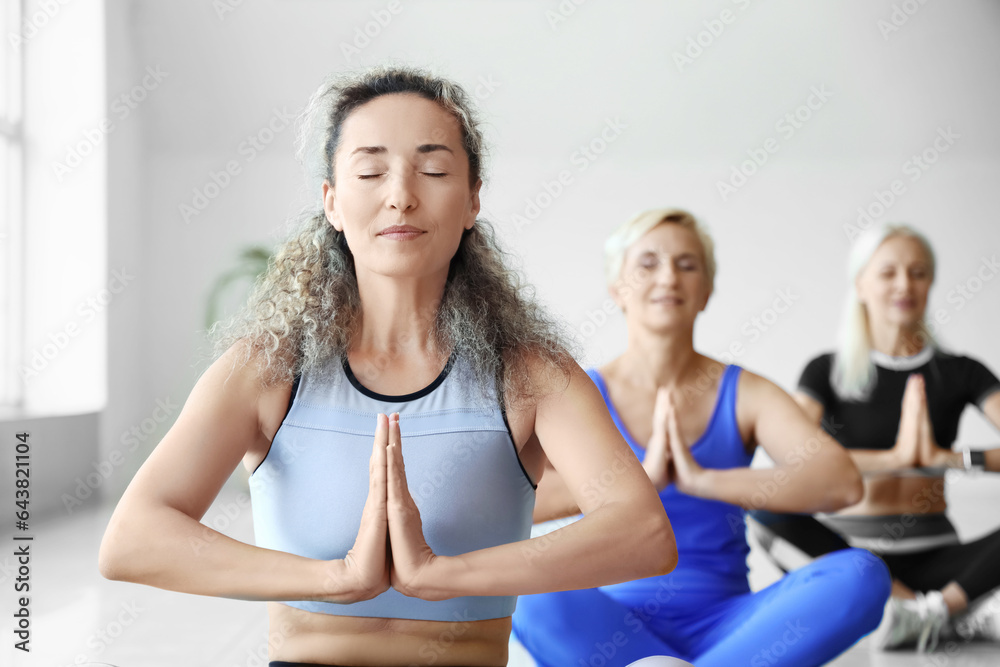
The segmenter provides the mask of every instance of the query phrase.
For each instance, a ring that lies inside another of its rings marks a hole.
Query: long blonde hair
[[[244,343],[239,363],[256,362],[262,386],[291,381],[297,373],[322,367],[332,359],[345,356],[360,323],[361,307],[353,257],[342,232],[336,231],[327,219],[319,195],[289,236],[278,248],[240,313],[210,329],[217,357],[238,343]],[[567,338],[534,299],[533,292],[508,265],[507,256],[497,244],[491,224],[478,218],[472,228],[465,231],[451,263],[440,307],[425,317],[434,323],[436,341],[442,349],[451,349],[468,359],[481,382],[492,381],[502,398],[530,399],[534,394],[526,362],[532,356],[563,372],[567,378],[572,359]],[[412,93],[437,102],[458,119],[470,165],[470,184],[479,181],[482,167],[482,137],[469,97],[459,85],[412,68],[387,67],[370,69],[358,75],[329,80],[312,96],[308,109],[300,116],[299,153],[313,187],[327,177],[333,183],[332,163],[343,123],[352,111],[368,101],[385,94]]]
[[[935,270],[935,258],[931,245],[925,236],[909,225],[898,223],[881,223],[863,233],[856,240],[849,253],[847,270],[849,286],[841,317],[837,348],[831,370],[831,385],[841,398],[852,400],[865,400],[874,388],[876,373],[871,358],[872,347],[868,314],[857,293],[856,281],[882,243],[890,238],[900,236],[914,239],[920,243],[928,257],[932,281]],[[918,332],[925,344],[934,344],[934,339],[925,322],[920,322]]]

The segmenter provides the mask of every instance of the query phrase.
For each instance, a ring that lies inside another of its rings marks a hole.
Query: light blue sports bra
[[[354,544],[368,491],[370,459],[378,413],[398,412],[408,487],[421,513],[424,536],[435,554],[451,556],[529,538],[535,494],[534,487],[521,464],[504,413],[492,388],[482,388],[475,380],[470,364],[454,353],[442,372],[428,387],[408,395],[388,396],[369,391],[354,376],[345,358],[331,363],[319,372],[306,372],[293,388],[289,411],[275,435],[267,455],[249,478],[256,546],[323,560],[342,559]],[[495,619],[512,615],[517,596],[469,596],[440,601],[426,601],[402,595],[393,588],[370,600],[348,604],[314,601],[281,601],[297,609],[334,615],[447,621]]]

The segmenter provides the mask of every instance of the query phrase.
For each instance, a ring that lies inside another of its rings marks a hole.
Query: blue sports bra
[[[674,484],[670,484],[658,493],[674,530],[679,557],[678,567],[672,575],[676,577],[685,570],[695,570],[730,579],[742,586],[746,586],[748,545],[745,536],[745,510],[733,504],[690,496],[679,491]],[[741,367],[729,364],[725,369],[719,381],[718,395],[713,412],[703,434],[690,447],[692,455],[700,465],[706,468],[724,469],[749,466],[753,455],[747,452],[736,418],[737,390]],[[607,386],[597,369],[588,369],[588,373],[600,391],[615,424],[639,460],[644,458],[645,450],[629,433],[609,397]],[[627,587],[629,582],[615,586]]]
[[[442,372],[428,387],[408,395],[388,396],[369,391],[354,376],[345,358],[317,371],[304,373],[294,390],[289,411],[275,435],[266,457],[249,478],[256,545],[321,560],[342,559],[355,542],[369,486],[369,464],[378,413],[398,412],[408,487],[421,513],[424,537],[436,555],[452,556],[529,538],[535,488],[520,462],[505,416],[493,389],[476,384],[470,364],[454,354]],[[440,601],[427,601],[402,595],[392,588],[370,600],[347,604],[316,601],[281,601],[297,609],[334,615],[449,621],[494,619],[512,615],[517,596],[466,596]]]

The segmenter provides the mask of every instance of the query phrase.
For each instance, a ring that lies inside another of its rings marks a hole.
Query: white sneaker
[[[956,634],[967,641],[980,640],[1000,642],[1000,587],[981,597],[960,614],[956,615],[952,623],[952,628]]]
[[[918,652],[934,651],[943,633],[947,631],[949,615],[943,596],[938,590],[925,593],[916,592],[916,599],[910,600],[890,597],[886,605],[882,621],[878,628],[872,633],[872,641],[876,648],[883,650],[898,648],[915,643]]]

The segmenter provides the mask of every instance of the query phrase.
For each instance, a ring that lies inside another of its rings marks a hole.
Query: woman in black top
[[[974,542],[962,544],[945,513],[944,472],[946,468],[1000,471],[1000,448],[988,451],[952,451],[961,414],[968,404],[976,405],[993,425],[1000,428],[1000,380],[981,363],[968,357],[948,354],[938,349],[924,320],[928,293],[934,277],[934,255],[925,237],[908,226],[882,226],[867,233],[852,249],[849,268],[853,281],[841,325],[841,340],[837,351],[811,360],[802,373],[796,398],[805,411],[846,448],[865,476],[865,496],[860,503],[832,515],[812,517],[755,511],[757,537],[782,569],[795,567],[788,542],[809,558],[851,545],[867,548],[883,557],[893,575],[893,594],[874,640],[881,649],[917,643],[919,650],[932,649],[943,637],[1000,639],[1000,529]]]

